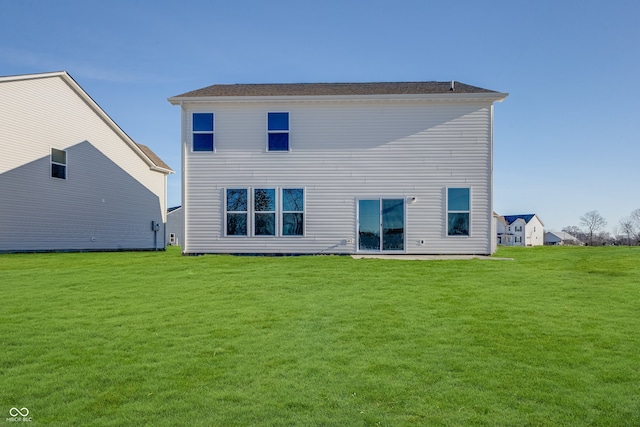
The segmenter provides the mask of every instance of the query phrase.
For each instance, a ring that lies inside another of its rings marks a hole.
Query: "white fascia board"
[[[257,103],[292,102],[325,102],[329,101],[338,102],[365,102],[408,101],[422,102],[429,101],[467,101],[500,102],[504,100],[509,94],[505,93],[491,92],[493,93],[464,93],[430,94],[392,95],[336,95],[320,96],[316,95],[298,96],[216,96],[176,97],[167,98],[172,105],[180,105],[184,103]]]
[[[63,77],[65,75],[69,75],[64,71],[58,71],[56,72],[52,72],[31,74],[27,74],[8,76],[0,76],[0,82],[15,81],[29,80],[36,79],[54,77]]]
[[[133,151],[149,166],[150,170],[167,175],[174,172],[157,166],[121,128],[110,117],[84,89],[65,71],[58,73],[51,73],[51,76],[60,76],[87,104]]]

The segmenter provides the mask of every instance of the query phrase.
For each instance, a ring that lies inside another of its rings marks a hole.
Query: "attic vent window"
[[[66,179],[67,155],[66,151],[53,148],[51,150],[51,177],[56,178],[62,179]]]

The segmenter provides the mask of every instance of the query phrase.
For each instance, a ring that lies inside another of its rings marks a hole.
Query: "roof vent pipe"
[[[454,91],[455,89],[455,82],[456,81],[452,80],[450,86],[450,91]]]

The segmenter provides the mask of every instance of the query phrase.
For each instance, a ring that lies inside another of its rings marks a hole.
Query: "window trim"
[[[266,144],[266,152],[291,152],[291,140],[290,127],[291,129],[290,120],[290,111],[269,111],[266,115],[266,127],[267,131]],[[269,127],[269,114],[287,114],[287,129],[285,130],[276,129],[272,130]],[[270,149],[270,143],[269,139],[271,134],[287,134],[287,150]]]
[[[229,187],[223,189],[224,205],[224,225],[224,236],[234,238],[244,238],[249,237],[251,228],[251,218],[249,214],[249,209],[252,203],[250,189],[245,187]],[[242,190],[246,191],[246,195],[247,211],[230,211],[227,209],[228,197],[228,190]],[[246,216],[246,234],[228,234],[228,214],[233,213],[240,214],[244,213]]]
[[[449,238],[468,238],[472,236],[472,223],[471,219],[472,209],[472,194],[473,194],[471,186],[447,186],[445,189],[445,236]],[[469,195],[469,210],[457,210],[449,209],[449,189],[468,189]],[[449,213],[466,213],[468,216],[468,229],[467,234],[449,234]]]
[[[300,238],[306,236],[306,222],[307,216],[305,212],[306,204],[306,188],[304,187],[286,186],[288,187],[282,187],[279,189],[280,195],[279,215],[280,225],[280,232],[279,236],[286,238]],[[302,190],[302,203],[303,203],[301,211],[284,211],[284,190]],[[302,214],[302,234],[284,234],[284,213],[298,213]]]
[[[253,223],[251,231],[251,237],[262,238],[273,238],[279,236],[278,211],[279,204],[278,191],[278,187],[264,187],[255,187],[251,188],[252,199],[251,210],[252,217]],[[257,211],[255,205],[255,192],[258,190],[273,190],[274,194],[274,210],[264,211]],[[273,214],[274,218],[274,234],[257,234],[256,231],[257,220],[256,219],[256,214]]]
[[[307,201],[306,197],[307,189],[303,186],[292,186],[272,187],[260,186],[256,187],[246,186],[235,186],[222,188],[223,196],[223,237],[238,238],[302,238],[306,236],[306,207]],[[228,196],[228,190],[242,190],[246,191],[247,197],[247,211],[231,211],[227,210]],[[255,190],[274,190],[274,204],[275,210],[271,211],[257,211],[255,208]],[[284,235],[284,213],[302,213],[302,234]],[[246,234],[239,235],[228,233],[228,213],[240,213],[246,215],[247,230]],[[301,211],[284,211],[284,198],[283,194],[285,190],[301,190],[303,205]],[[256,214],[273,214],[275,218],[274,225],[274,234],[265,235],[261,234],[256,234]]]
[[[207,153],[216,152],[215,129],[215,112],[211,111],[192,111],[191,116],[190,149],[192,153]],[[212,131],[198,131],[194,130],[194,116],[197,114],[212,114]],[[207,135],[212,134],[212,150],[195,150],[194,139],[195,135]]]
[[[63,150],[52,147],[50,147],[50,178],[66,180],[68,179],[68,154],[67,150]],[[64,163],[56,162],[53,158],[54,150],[64,153]],[[54,176],[53,170],[55,166],[60,166],[64,168],[64,177]]]

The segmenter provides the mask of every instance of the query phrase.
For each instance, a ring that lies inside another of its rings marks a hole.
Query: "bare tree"
[[[635,209],[637,210],[632,211],[630,215],[630,218],[633,223],[635,230],[635,244],[640,244],[640,209]]]
[[[580,217],[580,224],[584,229],[589,238],[589,245],[593,247],[593,240],[594,234],[603,229],[607,224],[606,220],[601,216],[597,210],[593,210],[586,213]]]
[[[612,239],[614,240],[614,244],[618,245],[618,242],[623,240],[619,230],[619,226],[618,225],[614,225],[611,227]]]
[[[597,238],[593,240],[598,244],[596,245],[613,245],[615,242],[615,240],[608,231],[601,231],[601,232],[597,234]]]
[[[586,236],[578,226],[572,225],[571,226],[567,226],[563,227],[561,231],[562,231],[571,235],[577,239],[581,242],[581,244],[585,242],[586,241],[585,236]]]
[[[631,246],[631,236],[635,236],[635,228],[633,219],[630,217],[625,217],[620,220],[620,223],[621,233],[626,235],[628,245]]]

